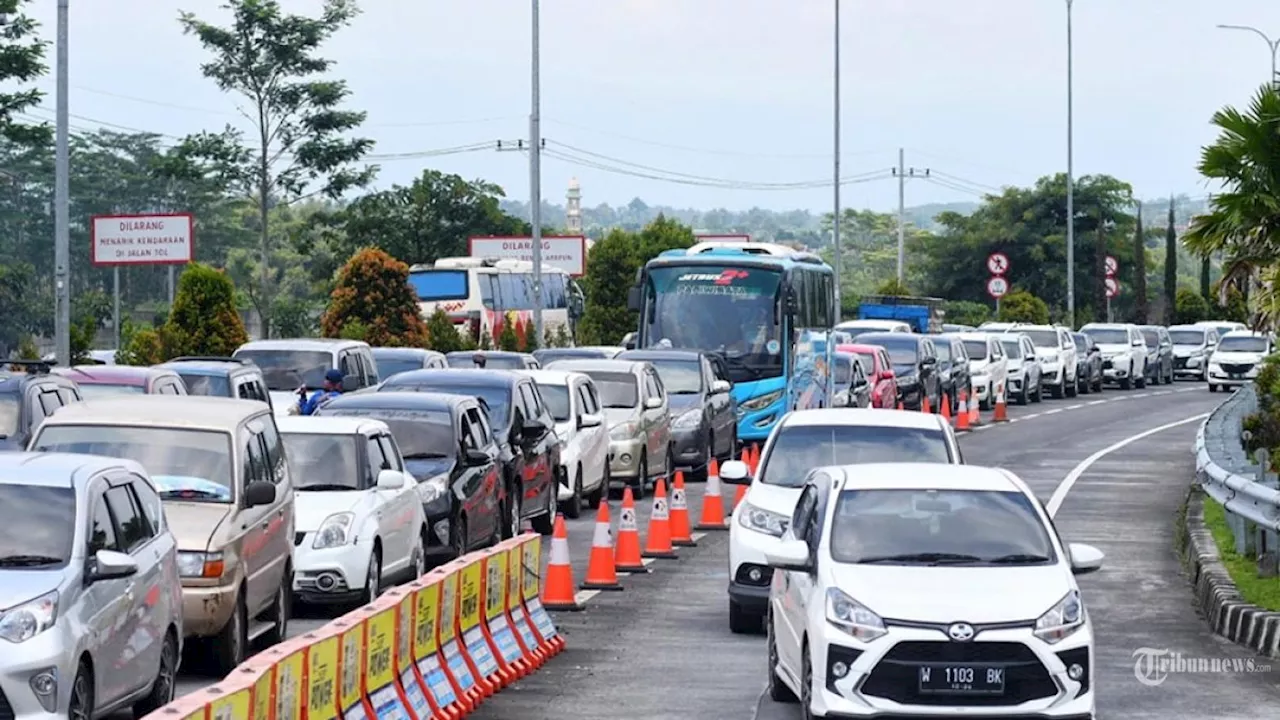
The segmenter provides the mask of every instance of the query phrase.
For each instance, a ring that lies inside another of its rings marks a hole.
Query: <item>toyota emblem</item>
[[[963,642],[971,640],[975,634],[974,628],[970,625],[965,623],[956,623],[949,626],[947,633],[952,640]]]

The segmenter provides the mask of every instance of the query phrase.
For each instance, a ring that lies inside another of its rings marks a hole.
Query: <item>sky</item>
[[[542,134],[548,144],[541,171],[543,199],[561,203],[570,177],[580,179],[584,206],[643,201],[682,207],[829,211],[832,206],[834,0],[542,0],[540,13]],[[904,147],[906,165],[931,176],[906,182],[906,204],[979,200],[982,193],[1067,169],[1067,12],[1064,0],[840,0],[842,178],[842,205],[887,210],[898,203],[898,182],[889,174]],[[531,197],[527,153],[490,149],[529,136],[531,69],[530,0],[361,0],[362,15],[335,35],[322,53],[336,62],[331,74],[350,83],[350,107],[369,112],[361,135],[376,140],[377,188],[410,183],[425,167],[498,183],[515,199]],[[1202,196],[1210,189],[1195,171],[1201,147],[1216,137],[1209,118],[1224,105],[1245,105],[1270,72],[1269,47],[1253,33],[1216,29],[1217,24],[1252,25],[1280,39],[1280,1],[1261,0],[1077,0],[1074,4],[1074,166],[1076,174],[1108,173],[1132,184],[1139,197]],[[227,18],[221,0],[70,0],[70,110],[73,128],[143,129],[171,137],[243,122],[236,113],[237,98],[223,94],[199,72],[207,53],[177,25],[178,8],[219,23]],[[55,0],[33,0],[29,8],[47,38],[54,39]],[[321,0],[281,0],[286,11],[316,14]],[[39,84],[49,94],[34,115],[53,118],[53,74]],[[471,151],[430,154],[464,146]]]

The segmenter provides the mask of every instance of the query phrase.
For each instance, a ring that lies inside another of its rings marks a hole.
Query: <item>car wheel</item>
[[[601,483],[599,487],[586,495],[586,501],[589,508],[595,510],[604,500],[611,484],[611,469],[609,465],[609,461],[606,459],[602,473]]]
[[[463,557],[468,550],[468,524],[465,517],[460,516],[451,523],[450,538],[450,548],[455,558]],[[494,533],[496,541],[496,536],[500,534],[500,530]]]
[[[1018,405],[1024,406],[1028,404],[1030,399],[1029,382],[1029,376],[1024,376],[1021,384],[1022,388],[1016,400]]]
[[[715,437],[713,433],[708,433],[708,438],[704,455],[702,459],[701,468],[694,468],[691,472],[688,480],[692,481],[705,482],[709,474],[711,461],[715,456]]]
[[[370,557],[361,604],[370,604],[377,600],[381,593],[382,577],[381,573],[382,565],[381,551],[380,547],[375,547]]]
[[[1063,386],[1063,391],[1066,397],[1071,398],[1076,397],[1078,393],[1077,381],[1074,377],[1068,380],[1064,371]]]
[[[1077,386],[1079,394],[1086,395],[1091,392],[1091,383],[1087,375],[1080,377]]]
[[[1098,378],[1093,381],[1093,391],[1097,393],[1102,393],[1104,386],[1104,381],[1100,373]]]
[[[81,662],[72,684],[67,716],[71,720],[93,720],[94,714],[94,702],[93,677],[87,666]]]
[[[559,468],[551,481],[547,490],[546,506],[544,512],[531,519],[531,525],[535,532],[544,535],[551,535],[553,531],[558,509],[557,492],[560,482],[560,474],[564,471]]]
[[[645,497],[645,493],[649,472],[649,467],[647,455],[642,451],[640,462],[638,468],[637,477],[633,485],[633,496],[635,500],[639,500]]]
[[[1214,393],[1218,392],[1219,386],[1212,383],[1208,385],[1209,392]]]
[[[248,642],[247,612],[243,586],[238,593],[234,610],[227,623],[212,642],[217,668],[221,675],[228,675],[245,659]]]
[[[426,527],[422,527],[418,535],[418,539],[412,554],[413,579],[417,579],[426,574],[427,568],[426,554],[427,540],[427,531]]]
[[[767,652],[768,663],[767,668],[767,687],[770,698],[775,702],[794,703],[799,699],[779,678],[776,669],[779,663],[772,617],[770,613],[766,618]]]
[[[521,494],[520,489],[522,485],[518,480],[508,486],[507,499],[503,507],[504,513],[501,535],[503,540],[510,539],[519,534],[521,525]]]
[[[561,510],[567,519],[576,519],[581,516],[582,502],[583,502],[582,493],[582,469],[580,465],[576,471],[574,478],[570,481],[572,493],[570,499],[563,503]]]
[[[762,619],[760,615],[749,611],[731,600],[729,606],[729,623],[731,632],[735,634],[751,634],[758,633],[761,628]]]
[[[1144,373],[1140,376],[1134,378],[1134,384],[1136,388],[1141,389],[1146,388],[1147,384],[1147,375],[1144,367]]]
[[[1129,371],[1127,376],[1119,381],[1119,385],[1122,390],[1128,390],[1132,389],[1134,383],[1132,363],[1129,367]]]
[[[666,470],[664,474],[668,494],[670,493],[674,480],[674,475],[676,471],[676,463],[673,451],[668,447],[666,461]]]
[[[1175,375],[1174,371],[1171,366],[1167,373],[1166,378],[1166,383],[1172,385],[1175,381]]]
[[[806,720],[811,720],[814,716],[811,709],[813,680],[812,663],[808,645],[806,641],[802,647],[802,662],[800,703],[801,707],[801,719]]]
[[[146,697],[133,706],[134,716],[139,718],[147,716],[171,702],[175,697],[176,676],[179,660],[179,653],[176,635],[173,631],[168,631],[165,636],[157,671],[150,691]]]
[[[273,646],[287,639],[288,635],[287,627],[291,617],[293,591],[293,571],[291,567],[287,567],[277,591],[276,596],[268,613],[268,618],[272,624],[272,630],[266,635],[266,642],[269,646]]]

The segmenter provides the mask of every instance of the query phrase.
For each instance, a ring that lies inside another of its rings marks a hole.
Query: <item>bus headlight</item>
[[[747,400],[740,404],[743,409],[749,411],[756,411],[765,409],[777,402],[783,395],[784,390],[777,390],[765,394],[758,397]]]

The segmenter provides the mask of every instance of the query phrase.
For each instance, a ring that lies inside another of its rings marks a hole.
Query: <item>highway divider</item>
[[[287,640],[249,659],[219,683],[178,699],[148,716],[145,720],[368,720],[455,720],[466,716],[487,698],[536,670],[566,644],[541,601],[541,535],[528,533],[451,562],[307,634]]]

